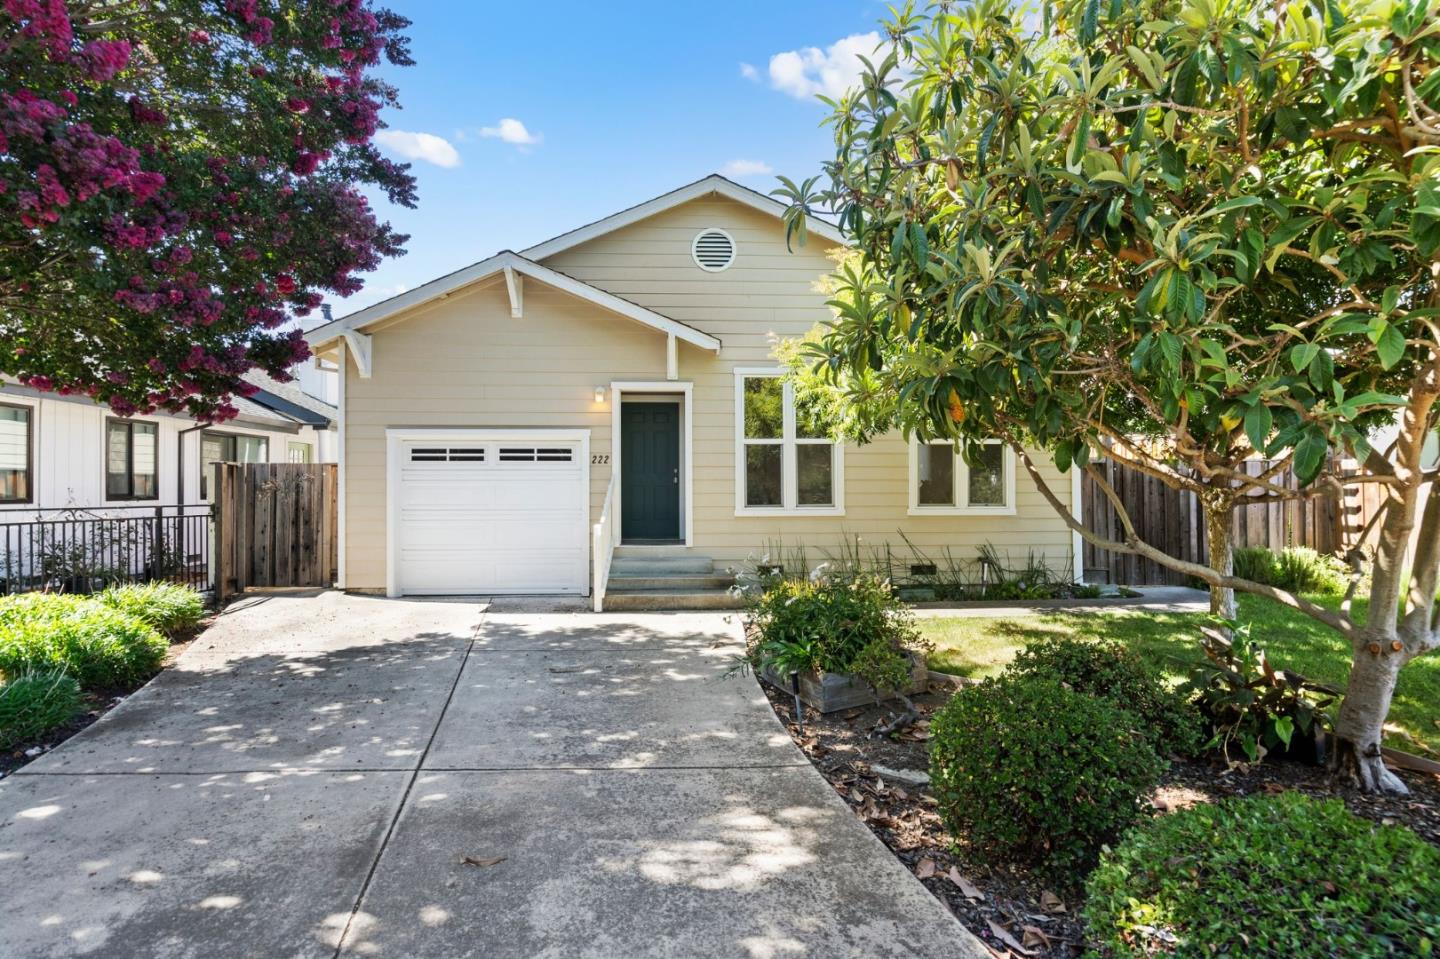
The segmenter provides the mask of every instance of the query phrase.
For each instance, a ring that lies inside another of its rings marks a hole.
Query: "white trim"
[[[1072,463],[1070,471],[1071,475],[1071,505],[1072,515],[1077,523],[1083,523],[1083,500],[1080,467]],[[1078,531],[1072,530],[1073,571],[1072,575],[1075,583],[1084,583],[1084,563],[1083,538]]]
[[[725,271],[733,265],[738,254],[738,248],[732,235],[727,231],[718,227],[707,227],[699,231],[691,240],[691,253],[692,259],[696,266],[707,273],[716,273]],[[724,237],[730,245],[730,256],[723,265],[712,267],[705,264],[700,260],[698,247],[701,239],[712,234],[718,234]]]
[[[398,531],[399,521],[400,445],[409,441],[440,442],[508,441],[523,442],[578,442],[580,446],[581,485],[584,492],[582,508],[581,539],[587,556],[592,561],[590,554],[590,429],[543,429],[426,427],[391,427],[386,429],[386,596],[397,597],[402,595],[398,580],[399,552]]]
[[[344,590],[346,582],[346,529],[347,525],[346,494],[347,462],[346,451],[346,383],[349,371],[345,361],[345,345],[343,341],[337,347],[338,368],[337,393],[337,501],[337,551],[336,588]]]
[[[672,381],[678,380],[678,351],[677,340],[674,334],[667,334],[666,355],[666,379]]]
[[[909,444],[907,477],[909,508],[908,516],[1016,516],[1016,458],[1012,449],[998,440],[987,440],[983,445],[1001,445],[1004,453],[1005,487],[1005,506],[978,506],[960,505],[962,498],[968,501],[969,467],[958,450],[953,450],[956,464],[953,474],[955,506],[924,506],[918,502],[918,450],[921,442],[913,436]],[[927,445],[951,445],[946,441],[930,441]]]
[[[369,379],[372,374],[372,359],[373,341],[370,336],[352,329],[344,329],[342,333],[343,340],[353,354],[359,376],[363,379]]]
[[[512,266],[507,265],[503,269],[508,295],[510,301],[512,318],[523,318],[523,278],[517,274]]]
[[[694,542],[693,421],[694,416],[693,381],[611,381],[611,475],[621,475],[621,407],[624,393],[682,393],[683,441],[682,461],[683,465],[682,489],[683,497],[683,546],[692,547]],[[617,525],[617,541],[623,545],[623,497],[623,489],[616,497],[617,508],[613,520]]]
[[[511,251],[505,251],[495,256],[340,319],[318,327],[306,334],[307,343],[316,351],[322,350],[333,340],[344,336],[354,348],[357,342],[352,339],[360,331],[408,310],[449,296],[464,288],[507,271],[528,276],[546,285],[699,347],[719,353],[721,340],[694,328],[544,266]],[[368,377],[369,355],[367,345],[362,368],[362,377]]]
[[[764,441],[767,445],[779,445],[782,450],[782,466],[781,481],[782,505],[762,507],[746,505],[745,446],[757,444],[753,439],[748,441],[744,434],[744,379],[749,378],[783,378],[787,371],[780,367],[737,367],[733,369],[735,426],[733,450],[735,460],[735,517],[832,517],[845,515],[844,482],[844,444],[827,439],[801,439],[796,436],[794,389],[792,383],[784,379],[782,400],[783,422],[781,439]],[[798,445],[808,445],[830,445],[832,452],[832,506],[798,505]]]
[[[788,208],[784,203],[735,183],[716,173],[700,180],[523,250],[523,255],[534,260],[542,260],[604,235],[686,203],[712,194],[721,196],[773,217],[782,218]],[[837,226],[813,216],[806,218],[807,232],[834,243],[845,244],[846,240]]]

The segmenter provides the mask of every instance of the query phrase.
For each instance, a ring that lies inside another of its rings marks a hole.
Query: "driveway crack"
[[[424,747],[406,784],[378,850],[369,868],[344,927],[336,943],[334,959],[339,959],[376,873],[416,783],[457,690],[466,666],[486,620],[487,607],[481,606],[480,618],[474,629],[446,698]]]

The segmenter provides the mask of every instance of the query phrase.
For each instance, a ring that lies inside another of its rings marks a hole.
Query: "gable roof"
[[[522,254],[534,260],[542,260],[596,238],[696,199],[711,195],[719,195],[776,218],[782,218],[788,206],[774,198],[734,182],[718,174],[713,174],[680,188],[525,249]],[[807,232],[843,245],[846,241],[837,226],[814,216],[807,216]]]
[[[361,333],[367,328],[402,312],[451,295],[466,287],[503,273],[524,275],[610,311],[702,348],[719,352],[721,341],[692,327],[547,267],[507,249],[494,256],[327,324],[317,327],[305,335],[312,349],[318,351],[349,333]]]

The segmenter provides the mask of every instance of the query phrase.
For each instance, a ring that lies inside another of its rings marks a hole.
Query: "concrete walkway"
[[[1209,608],[1209,596],[1207,591],[1181,586],[1130,587],[1139,596],[1085,600],[1055,600],[1007,603],[973,603],[950,605],[927,605],[913,609],[920,618],[1009,618],[1076,613],[1155,612],[1170,613],[1206,613]]]
[[[0,782],[0,951],[8,958],[89,954],[107,957],[594,957],[683,956],[801,957],[982,956],[990,955],[878,842],[794,747],[752,678],[723,678],[739,650],[737,625],[721,614],[587,614],[455,601],[386,600],[329,594],[249,599],[235,605],[168,671],[73,740]]]

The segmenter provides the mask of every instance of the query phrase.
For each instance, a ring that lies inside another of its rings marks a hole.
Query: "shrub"
[[[1321,554],[1307,547],[1287,547],[1277,553],[1263,547],[1247,547],[1236,549],[1233,554],[1233,571],[1236,576],[1294,592],[1340,594],[1347,587],[1348,570],[1343,561],[1333,556]]]
[[[1237,577],[1264,584],[1275,585],[1277,577],[1277,565],[1275,553],[1264,547],[1243,547],[1234,550],[1232,556],[1233,573]]]
[[[160,667],[169,645],[153,626],[91,598],[48,594],[31,594],[0,599],[0,674],[12,678],[31,670],[60,669],[74,678],[85,688],[108,688],[130,686],[146,679]]]
[[[38,739],[53,729],[69,722],[84,708],[79,684],[73,678],[58,669],[23,672],[0,686],[0,751],[8,751],[18,746]]]
[[[1289,747],[1296,732],[1309,736],[1328,725],[1327,708],[1340,696],[1339,690],[1288,671],[1273,668],[1264,650],[1251,640],[1249,625],[1230,621],[1231,638],[1207,630],[1201,642],[1210,664],[1197,669],[1181,692],[1193,696],[1200,711],[1210,724],[1213,736],[1207,746],[1220,749],[1228,761],[1230,745],[1238,745],[1251,763],[1259,760],[1272,750]]]
[[[1066,637],[1043,639],[1024,648],[1007,668],[1007,673],[1017,677],[1035,676],[1053,678],[1080,693],[1102,697],[1137,716],[1143,731],[1152,736],[1157,751],[1193,755],[1199,751],[1205,738],[1200,717],[1181,694],[1170,689],[1161,676],[1132,650],[1116,642],[1092,642]]]
[[[1155,787],[1165,766],[1134,716],[1107,700],[1067,688],[1057,679],[1037,675],[1000,677],[957,693],[931,720],[931,777],[940,812],[952,834],[965,834],[983,851],[1044,866],[1059,881],[1072,881],[1094,864],[1102,844],[1111,843],[1142,814],[1141,799]]]
[[[203,598],[199,592],[188,586],[163,582],[110,587],[95,597],[103,603],[137,618],[166,634],[173,635],[197,624],[205,614]]]
[[[1343,562],[1334,557],[1321,554],[1312,549],[1304,547],[1291,547],[1282,550],[1275,556],[1276,578],[1273,584],[1293,592],[1301,592],[1339,594],[1344,592],[1347,584],[1347,570]]]
[[[817,576],[807,581],[773,580],[749,608],[749,658],[752,665],[783,673],[811,671],[859,675],[878,690],[896,691],[904,687],[890,684],[908,673],[907,651],[921,651],[924,645],[907,606],[891,593],[889,583],[881,577],[860,574],[849,576]]]
[[[1440,937],[1440,852],[1404,827],[1376,825],[1352,815],[1338,799],[1318,801],[1293,792],[1196,805],[1133,830],[1088,879],[1085,914],[1100,955],[1110,957],[1174,956],[1179,957],[1243,956],[1258,959],[1427,955]]]

